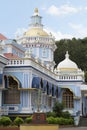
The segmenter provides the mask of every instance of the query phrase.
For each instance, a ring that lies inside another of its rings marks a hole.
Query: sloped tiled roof
[[[15,59],[20,58],[16,55],[11,53],[4,53],[5,54],[3,55],[9,59],[14,59],[17,58]]]
[[[0,40],[7,40],[7,38],[3,35],[0,33]]]

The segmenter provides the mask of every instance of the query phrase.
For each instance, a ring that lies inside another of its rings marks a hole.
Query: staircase
[[[87,117],[80,117],[79,126],[87,126]]]

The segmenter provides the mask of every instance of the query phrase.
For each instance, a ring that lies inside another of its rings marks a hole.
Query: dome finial
[[[38,12],[38,8],[35,8],[34,13],[34,15],[38,15],[39,13]]]
[[[38,8],[35,8],[34,12],[37,13],[38,13]]]
[[[69,58],[68,50],[67,52],[66,50],[65,58]]]

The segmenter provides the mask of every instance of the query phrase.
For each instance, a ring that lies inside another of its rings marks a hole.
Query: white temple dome
[[[58,64],[57,69],[60,70],[77,70],[78,68],[77,64],[71,60],[69,59],[69,55],[67,50],[65,57],[65,59]]]

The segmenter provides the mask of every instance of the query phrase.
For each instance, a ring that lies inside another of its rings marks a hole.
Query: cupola
[[[58,64],[57,69],[58,70],[65,70],[63,71],[68,70],[66,71],[70,70],[71,71],[78,70],[78,67],[76,63],[69,59],[69,55],[67,50],[65,57],[65,59]]]

